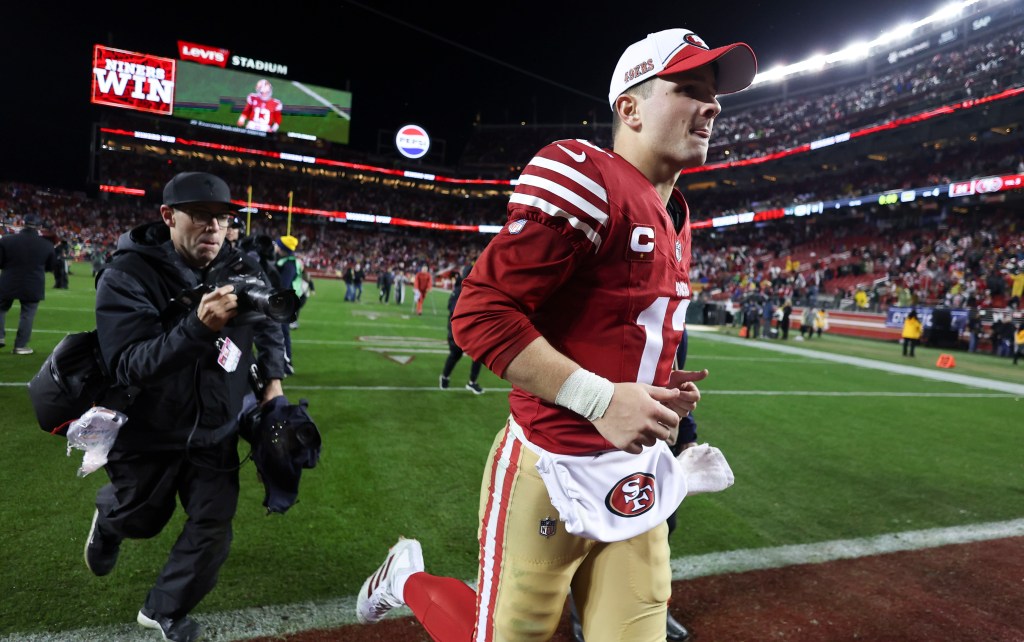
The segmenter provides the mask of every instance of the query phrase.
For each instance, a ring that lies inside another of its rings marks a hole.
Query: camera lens
[[[268,296],[265,313],[269,317],[274,320],[283,322],[289,320],[295,312],[296,307],[293,303],[295,297],[294,292],[289,290],[272,293]]]

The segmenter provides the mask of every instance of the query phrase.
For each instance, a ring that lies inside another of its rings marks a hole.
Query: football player
[[[690,30],[670,29],[649,35],[623,52],[610,83],[613,147],[610,151],[581,140],[560,140],[543,147],[527,165],[510,200],[506,225],[488,245],[466,279],[452,321],[456,341],[466,353],[512,384],[510,417],[493,442],[481,489],[477,587],[426,573],[418,541],[400,538],[376,573],[367,579],[356,601],[359,621],[376,622],[393,607],[407,604],[433,638],[440,641],[549,639],[555,631],[571,588],[587,640],[665,641],[671,579],[667,521],[686,491],[687,475],[671,451],[681,419],[695,409],[701,395],[696,385],[708,373],[672,369],[691,296],[688,269],[691,257],[689,207],[675,184],[682,170],[705,163],[714,122],[722,108],[716,95],[744,90],[757,72],[751,47],[738,43],[712,49]]]
[[[272,97],[273,91],[271,83],[266,79],[261,79],[256,83],[255,91],[247,96],[246,105],[238,119],[237,123],[239,127],[243,126],[247,129],[271,133],[277,132],[281,124],[281,117],[283,105],[281,101]]]

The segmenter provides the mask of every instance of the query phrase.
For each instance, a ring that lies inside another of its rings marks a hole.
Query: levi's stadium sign
[[[398,151],[407,158],[414,159],[418,159],[424,156],[429,151],[430,143],[429,136],[423,128],[417,125],[410,124],[402,127],[397,132],[395,141]]]
[[[111,48],[101,45],[95,45],[94,50],[91,98],[92,103],[167,115],[173,114],[175,88],[175,59]]]
[[[178,45],[180,59],[196,62],[201,64],[218,66],[224,68],[228,60],[229,50],[221,48],[207,46],[179,40]]]

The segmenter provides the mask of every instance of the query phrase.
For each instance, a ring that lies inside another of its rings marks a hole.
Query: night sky
[[[763,70],[873,38],[895,24],[923,18],[940,8],[941,2],[876,0],[836,3],[808,0],[696,3],[666,2],[555,2],[463,3],[355,2],[336,0],[332,2],[81,3],[57,9],[23,1],[6,5],[0,27],[5,95],[2,105],[3,138],[0,180],[18,180],[74,190],[85,186],[92,123],[106,108],[89,105],[92,45],[96,43],[177,58],[176,41],[181,39],[288,66],[289,79],[353,91],[351,149],[375,152],[379,133],[392,139],[398,127],[411,122],[424,126],[434,140],[443,139],[450,150],[461,150],[476,120],[486,124],[611,120],[606,98],[611,70],[625,47],[650,32],[677,26],[692,29],[712,47],[742,40],[752,46]]]

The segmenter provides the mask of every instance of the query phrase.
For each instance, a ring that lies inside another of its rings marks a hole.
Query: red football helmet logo
[[[608,510],[617,515],[624,517],[634,517],[644,514],[654,507],[656,501],[655,488],[655,476],[650,473],[644,473],[636,472],[622,479],[613,487],[606,497],[605,503]]]

